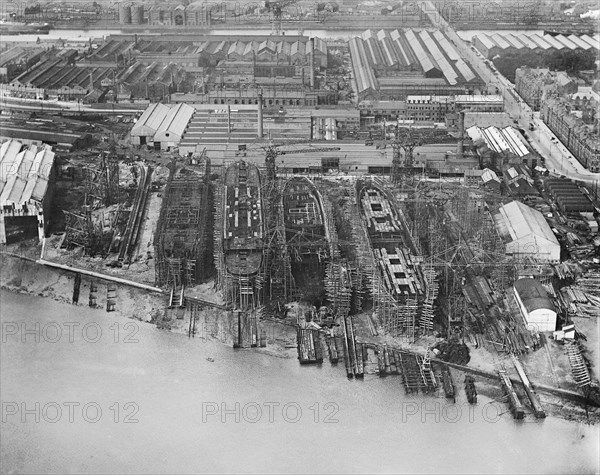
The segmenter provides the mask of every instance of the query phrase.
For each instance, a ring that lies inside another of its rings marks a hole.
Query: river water
[[[346,380],[342,363],[337,368],[326,362],[320,367],[300,367],[297,360],[274,357],[251,350],[236,351],[218,343],[159,331],[152,326],[84,307],[76,307],[45,299],[0,291],[2,330],[0,388],[2,403],[0,466],[1,473],[147,473],[236,472],[273,473],[326,472],[493,473],[595,473],[598,469],[598,428],[556,419],[515,423],[503,405],[480,396],[479,405],[469,410],[461,389],[456,405],[446,404],[444,399],[405,396],[399,378],[366,377],[364,381]]]
[[[2,42],[34,42],[39,38],[42,42],[47,41],[55,41],[59,39],[72,40],[88,41],[95,38],[104,38],[110,35],[127,34],[132,34],[131,32],[116,30],[50,30],[48,34],[40,35],[2,35]],[[327,39],[340,40],[348,40],[355,36],[359,36],[364,30],[360,29],[352,30],[290,29],[285,31],[287,35],[302,35]],[[218,29],[210,30],[198,34],[221,36],[266,35],[270,35],[273,30],[266,28],[230,30],[225,29],[221,30]],[[523,34],[524,30],[501,30],[497,31],[487,30],[463,30],[456,32],[465,40],[470,41],[472,36],[483,33],[490,35],[497,33],[502,35],[510,33],[515,34]],[[160,35],[165,33],[163,32],[148,30],[142,34],[155,35]],[[543,34],[542,30],[526,31],[526,34]]]

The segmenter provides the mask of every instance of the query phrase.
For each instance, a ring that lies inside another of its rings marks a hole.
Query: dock
[[[451,399],[455,402],[456,398],[455,388],[451,373],[447,365],[443,365],[441,369],[443,387],[445,394],[446,398]]]
[[[297,328],[298,358],[301,364],[317,364],[323,362],[323,354],[321,344],[320,334],[318,330]]]
[[[546,414],[537,395],[534,390],[526,374],[523,366],[517,357],[513,354],[511,354],[512,361],[522,382],[525,389],[527,395],[530,401],[534,414],[536,418],[545,418]]]
[[[506,371],[501,369],[498,373],[502,387],[504,388],[505,392],[508,397],[509,406],[513,415],[514,419],[524,419],[524,409],[522,404],[518,396],[515,391],[511,381]]]

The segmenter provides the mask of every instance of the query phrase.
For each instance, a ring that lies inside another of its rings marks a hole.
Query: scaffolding
[[[170,287],[193,286],[210,277],[213,272],[212,256],[213,248],[211,239],[212,223],[210,216],[212,209],[212,185],[210,181],[210,164],[207,160],[204,164],[203,173],[179,170],[173,166],[163,195],[163,201],[155,235],[156,277],[156,285]]]
[[[109,155],[102,153],[100,157],[100,164],[93,166],[87,166],[83,168],[85,205],[93,206],[91,208],[96,208],[113,204],[119,200],[119,166],[117,160],[113,158],[113,155]]]

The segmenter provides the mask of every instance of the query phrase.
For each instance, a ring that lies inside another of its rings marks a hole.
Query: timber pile
[[[444,361],[462,365],[466,365],[470,359],[468,347],[464,343],[444,341],[440,341],[433,346],[433,349],[438,350],[437,359]]]
[[[561,305],[569,314],[584,317],[600,317],[600,297],[584,291],[578,286],[570,286],[561,289],[558,300]]]
[[[582,388],[590,385],[591,381],[590,374],[578,344],[575,340],[566,344],[567,355],[569,360],[573,377],[578,387]]]

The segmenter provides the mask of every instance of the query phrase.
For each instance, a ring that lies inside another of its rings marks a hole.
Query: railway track
[[[130,263],[138,239],[145,210],[151,182],[150,180],[152,169],[146,166],[140,166],[140,179],[127,225],[119,249],[118,261],[122,263]]]

